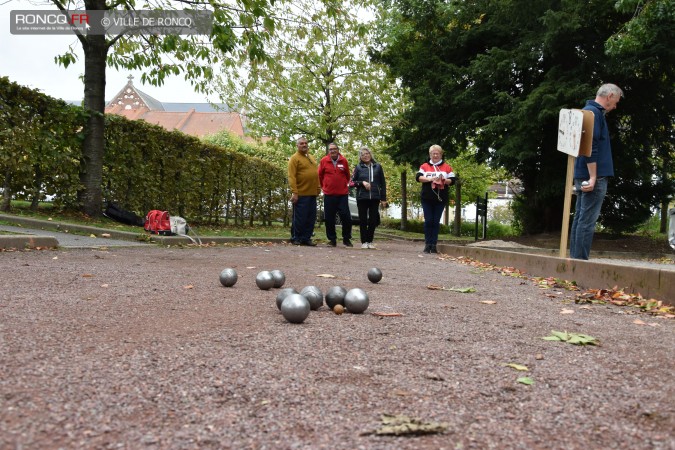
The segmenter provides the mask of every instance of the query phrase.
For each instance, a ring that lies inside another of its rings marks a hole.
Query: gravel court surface
[[[3,277],[0,283],[0,448],[299,449],[452,449],[461,448],[568,449],[675,449],[674,322],[614,306],[594,305],[588,308],[573,304],[574,292],[539,289],[533,282],[418,253],[418,243],[378,242],[379,250],[274,245],[172,249],[158,247],[14,252],[0,254]],[[283,269],[287,287],[319,286],[324,293],[333,285],[365,288],[371,305],[364,315],[335,315],[324,306],[299,325],[287,324],[275,306],[276,289],[261,292],[254,283],[259,270]],[[381,414],[404,415],[447,426],[445,433],[422,436],[376,436],[369,433],[381,427]],[[553,330],[582,333],[597,337],[603,345],[581,347],[541,339]],[[235,267],[240,278],[234,288],[222,288],[217,277],[224,267]],[[476,288],[475,294],[426,289],[429,284]],[[379,267],[385,275],[379,284],[370,284],[365,275],[370,267]],[[506,362],[526,365],[527,373],[503,366]],[[372,312],[402,313],[402,317],[375,317]],[[529,376],[535,383],[527,387],[515,379]]]

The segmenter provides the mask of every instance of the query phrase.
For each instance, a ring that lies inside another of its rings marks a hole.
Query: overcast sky
[[[70,101],[81,101],[83,97],[83,85],[80,78],[84,73],[84,59],[81,47],[75,36],[52,36],[14,35],[9,32],[10,11],[15,10],[48,9],[52,8],[36,6],[35,1],[21,0],[0,0],[0,76],[7,76],[12,81],[31,88],[37,89],[50,96]],[[141,84],[140,77],[142,72],[126,70],[119,72],[109,67],[106,72],[107,78],[105,99],[109,100],[123,88],[129,75],[134,75],[134,85],[140,90],[162,102],[175,102],[200,103],[208,101],[205,96],[194,92],[188,82],[184,81],[182,76],[175,76],[168,79],[162,87]],[[66,69],[54,62],[54,57],[65,52],[71,44],[77,50],[78,62]],[[217,102],[217,98],[211,98]]]

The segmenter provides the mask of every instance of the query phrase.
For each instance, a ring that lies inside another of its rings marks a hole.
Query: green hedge
[[[246,155],[241,148],[248,145],[234,138],[232,148],[213,145],[177,131],[170,132],[158,126],[141,121],[131,121],[121,116],[106,115],[106,148],[103,172],[103,197],[141,215],[152,209],[166,210],[195,222],[215,222],[232,219],[238,224],[258,222],[270,223],[277,218],[288,220],[289,210],[286,170],[263,159]],[[79,188],[80,149],[86,117],[84,110],[14,83],[0,77],[0,178],[7,209],[12,198],[36,201],[52,195],[60,208],[78,209],[77,194]]]

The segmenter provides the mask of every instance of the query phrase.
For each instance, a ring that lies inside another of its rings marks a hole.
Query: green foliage
[[[297,136],[304,135],[322,151],[332,142],[337,142],[342,148],[355,150],[363,144],[376,150],[384,147],[384,139],[404,105],[399,92],[380,65],[371,63],[366,52],[371,38],[370,26],[359,13],[368,11],[368,2],[361,0],[337,2],[330,0],[303,0],[277,3],[273,12],[279,19],[274,40],[269,41],[266,49],[271,57],[267,64],[263,65],[242,58],[239,65],[224,68],[223,78],[217,87],[227,104],[235,104],[246,113],[251,131],[259,136],[270,136],[286,144],[293,144]]]
[[[566,155],[556,151],[558,115],[561,108],[579,108],[593,95],[601,83],[611,81],[623,87],[627,97],[609,119],[616,174],[601,216],[602,225],[613,230],[630,230],[650,215],[650,209],[675,191],[672,181],[674,92],[672,54],[672,2],[654,0],[647,3],[637,16],[643,16],[649,8],[657,8],[658,30],[649,33],[660,38],[642,41],[645,45],[631,55],[606,52],[602,45],[634,17],[633,12],[616,11],[614,0],[599,0],[590,5],[581,1],[493,1],[389,0],[379,12],[377,45],[372,50],[378,61],[387,64],[408,94],[412,105],[404,114],[401,125],[394,130],[392,154],[397,162],[414,162],[431,143],[438,143],[446,149],[449,161],[462,150],[475,146],[477,159],[502,168],[522,182],[524,191],[515,210],[517,223],[524,232],[558,231],[562,222],[566,160]]]

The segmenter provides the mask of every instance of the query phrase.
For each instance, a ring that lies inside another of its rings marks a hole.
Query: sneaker
[[[368,243],[362,243],[361,248],[362,249],[368,249],[369,247]]]
[[[291,244],[294,245],[298,246],[301,245],[301,242],[297,240],[291,240]]]
[[[377,248],[371,241],[370,243],[366,243],[368,244],[368,248],[371,249],[377,249]]]
[[[328,245],[332,247],[336,247],[336,241],[334,240],[330,240],[328,243]]]
[[[431,249],[431,245],[429,244],[425,244],[425,246],[423,252],[423,253],[428,254],[429,254]]]
[[[305,246],[312,246],[312,247],[317,245],[316,243],[310,240],[308,241],[304,241],[300,243],[300,245]]]
[[[344,240],[343,243],[346,247],[353,247],[353,245],[351,241],[349,240]]]
[[[436,245],[431,245],[429,253],[434,254],[438,253],[437,250],[437,249]]]

